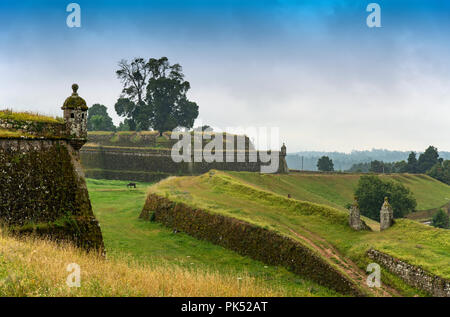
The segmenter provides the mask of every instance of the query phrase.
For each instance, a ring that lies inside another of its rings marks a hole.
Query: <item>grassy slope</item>
[[[383,232],[356,232],[350,229],[347,224],[347,212],[325,206],[306,202],[302,202],[259,189],[244,183],[239,179],[224,172],[217,172],[211,177],[206,174],[198,177],[187,177],[169,178],[152,187],[151,191],[166,195],[172,200],[185,202],[191,205],[245,220],[252,223],[275,230],[293,238],[298,239],[289,229],[294,230],[309,238],[314,239],[314,235],[318,235],[332,244],[341,252],[353,260],[363,269],[368,262],[365,253],[369,248],[373,247],[430,271],[446,278],[450,278],[450,231],[428,227],[406,219],[398,220],[395,226]]]
[[[340,209],[345,209],[346,204],[352,202],[354,190],[361,175],[357,174],[312,174],[292,173],[287,175],[262,174],[246,172],[229,172],[229,174],[259,188],[271,191],[285,196],[289,193],[293,198],[331,206]],[[397,181],[408,187],[413,193],[418,203],[417,210],[425,210],[440,207],[450,201],[450,186],[445,184],[425,175],[397,174],[390,175],[380,175],[384,179]]]
[[[169,263],[174,266],[191,269],[196,268],[215,272],[236,277],[249,276],[268,289],[281,289],[290,296],[335,296],[335,293],[310,281],[302,279],[280,267],[266,266],[262,263],[239,255],[223,248],[204,241],[200,241],[182,233],[173,234],[170,230],[157,223],[146,222],[138,219],[144,203],[149,184],[139,183],[137,190],[126,188],[127,181],[109,181],[88,179],[87,182],[94,212],[101,225],[107,252],[109,258],[121,258],[125,254],[129,254],[134,259],[142,263],[160,265]]]

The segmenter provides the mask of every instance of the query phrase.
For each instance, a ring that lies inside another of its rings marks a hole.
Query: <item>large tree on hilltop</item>
[[[432,146],[429,146],[425,151],[425,152],[420,155],[418,161],[418,172],[421,173],[425,173],[430,169],[437,163],[440,162],[437,148]]]
[[[132,130],[140,129],[145,130],[151,128],[162,132],[174,129],[179,126],[191,128],[195,120],[198,116],[198,107],[196,103],[188,100],[186,95],[190,88],[190,83],[184,80],[184,76],[181,65],[177,64],[171,65],[166,57],[158,59],[151,58],[147,63],[141,58],[134,59],[130,64],[124,60],[119,63],[120,68],[116,73],[124,85],[121,98],[116,103],[115,108],[118,114],[127,118],[126,121]]]
[[[147,90],[146,101],[150,107],[151,115],[150,121],[153,128],[161,132],[174,129],[178,126],[190,128],[193,126],[194,122],[198,115],[198,107],[196,103],[188,100],[186,95],[190,87],[190,83],[184,80],[184,75],[182,72],[182,67],[178,64],[170,65],[166,57],[159,59],[150,59],[149,63],[150,69],[152,75],[147,86]]]

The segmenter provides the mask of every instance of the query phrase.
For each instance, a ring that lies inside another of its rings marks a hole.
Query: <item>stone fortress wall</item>
[[[93,213],[79,157],[77,146],[83,143],[79,137],[82,133],[74,137],[71,132],[72,127],[67,120],[54,120],[44,121],[40,118],[25,120],[21,120],[19,116],[12,113],[4,112],[0,123],[0,222],[8,227],[12,233],[21,234],[34,234],[47,237],[60,241],[69,241],[87,250],[93,250],[104,253],[103,239],[100,227]],[[71,111],[76,113],[86,111],[74,106]]]
[[[212,169],[238,171],[261,172],[261,166],[267,164],[262,162],[261,153],[255,149],[249,139],[245,136],[245,151],[237,151],[238,138],[234,135],[234,150],[231,154],[232,162],[227,158],[227,144],[226,137],[224,137],[223,150],[220,154],[223,162],[208,162],[203,159],[200,163],[193,160],[196,154],[193,150],[191,162],[173,162],[171,155],[171,148],[178,141],[170,139],[170,133],[164,133],[160,137],[158,132],[148,131],[146,132],[121,132],[117,133],[95,132],[88,134],[88,142],[81,151],[81,158],[87,177],[103,179],[133,180],[150,182],[157,181],[172,175],[197,175],[207,172]],[[285,157],[280,151],[278,155],[280,162],[279,173],[288,173]],[[202,140],[203,148],[211,140]],[[251,156],[257,157],[255,161],[250,160]],[[245,160],[238,160],[239,154]]]

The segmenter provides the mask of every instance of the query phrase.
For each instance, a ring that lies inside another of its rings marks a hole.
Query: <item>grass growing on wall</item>
[[[197,269],[218,272],[218,274],[232,275],[236,278],[247,276],[254,278],[256,282],[270,289],[280,289],[290,296],[336,296],[336,293],[308,280],[299,277],[281,267],[269,266],[242,256],[226,249],[204,241],[200,241],[183,233],[174,234],[171,230],[159,224],[145,221],[138,219],[145,201],[149,183],[138,183],[136,190],[126,188],[127,181],[113,181],[88,179],[87,182],[95,216],[99,220],[102,231],[108,258],[121,258],[125,254],[141,263],[148,263],[158,265],[172,265],[186,269]]]
[[[59,123],[63,122],[63,118],[56,118],[48,116],[43,115],[38,113],[30,112],[15,112],[11,110],[7,109],[5,110],[0,110],[0,119],[19,121],[31,121],[35,122],[54,123]]]

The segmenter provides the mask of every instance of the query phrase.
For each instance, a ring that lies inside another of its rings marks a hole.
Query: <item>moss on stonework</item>
[[[100,230],[97,230],[98,226],[98,223],[94,217],[62,217],[52,222],[31,223],[21,226],[12,226],[7,229],[10,233],[22,236],[27,235],[32,235],[45,238],[48,238],[55,241],[61,241],[73,243],[76,246],[89,251],[99,252],[104,254],[104,247],[102,235]]]
[[[2,129],[0,127],[0,138],[8,138],[6,139],[23,138],[29,139],[38,138],[28,133],[25,133],[21,131],[14,130]]]
[[[83,178],[78,175],[69,149],[64,141],[46,141],[41,142],[38,148],[33,144],[33,148],[24,152],[6,144],[7,151],[0,149],[0,210],[0,220],[18,233],[34,233],[51,237],[52,239],[73,241],[78,245],[88,249],[93,248],[103,250],[101,230],[93,214],[89,196]],[[13,142],[8,140],[0,140],[0,142]]]
[[[73,94],[73,95],[67,98],[64,103],[63,108],[64,109],[75,109],[88,110],[88,108],[85,100],[76,94]]]

